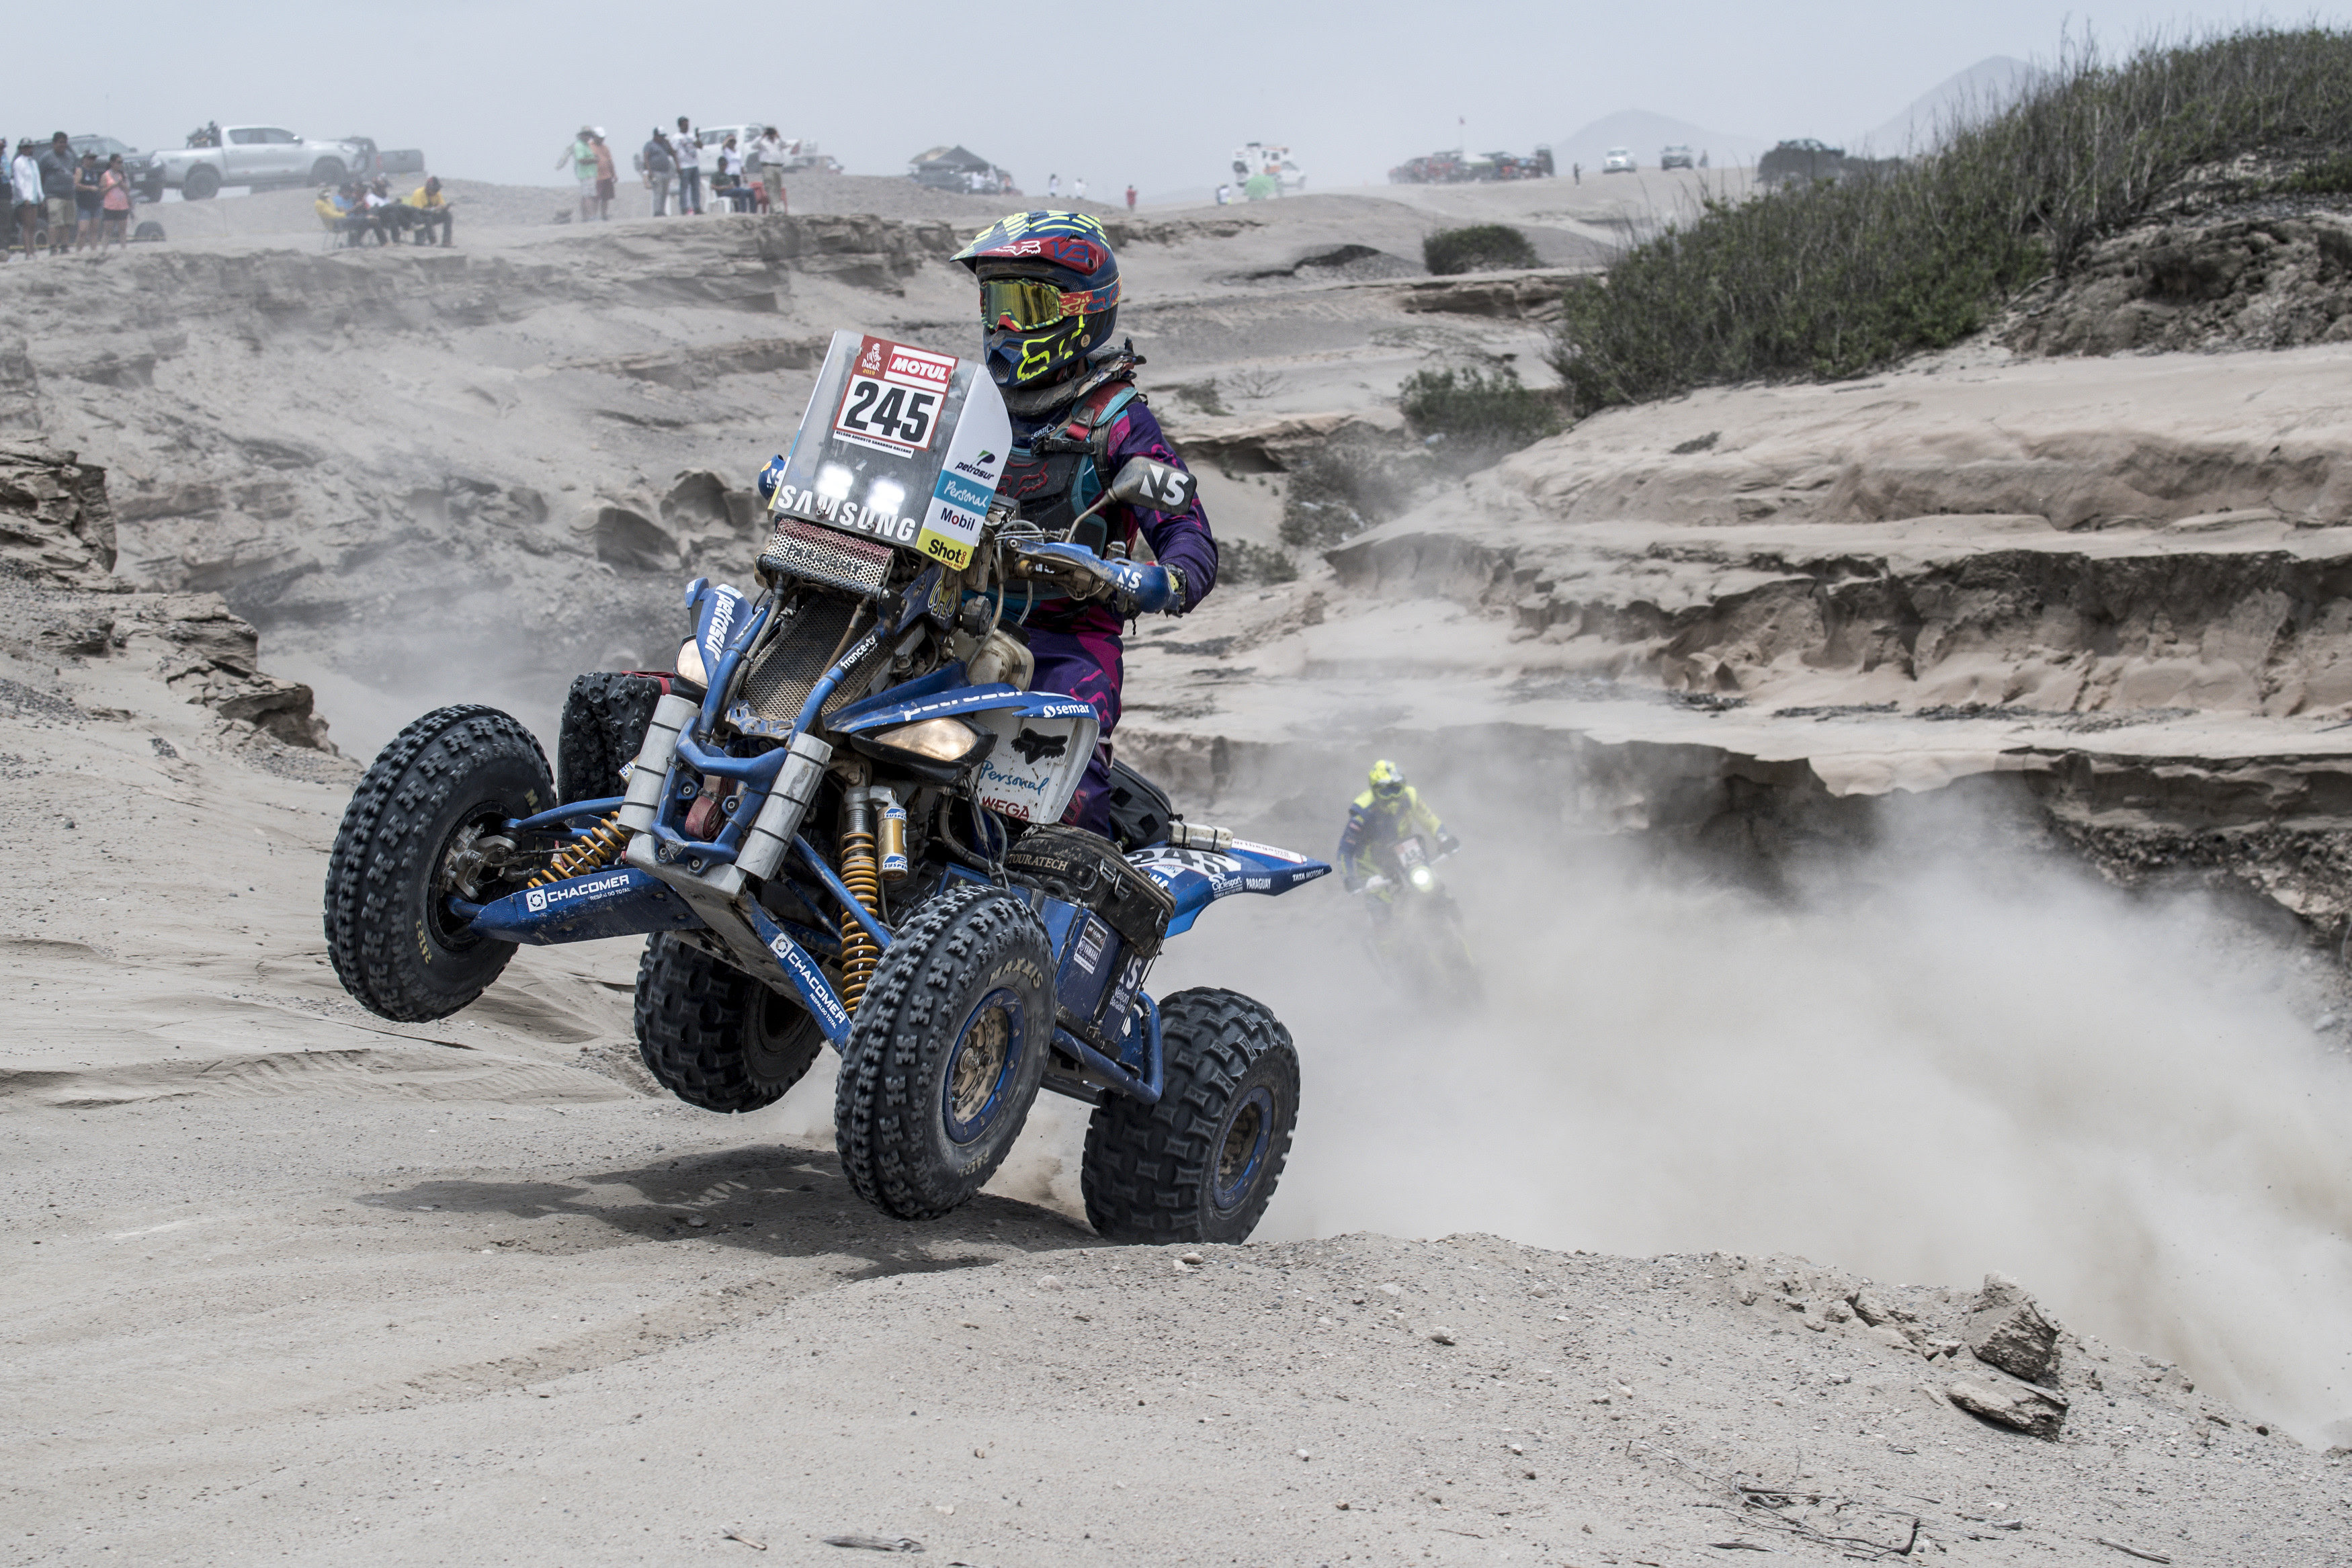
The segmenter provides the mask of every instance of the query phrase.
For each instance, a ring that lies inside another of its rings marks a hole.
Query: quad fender
[[[1032,693],[1000,683],[908,696],[904,688],[838,711],[827,722],[832,732],[846,735],[868,734],[928,719],[958,716],[996,733],[999,742],[974,768],[973,790],[981,804],[1015,821],[1043,824],[1059,821],[1094,755],[1099,726],[1094,708],[1084,701],[1051,693]]]
[[[706,673],[717,669],[723,654],[754,629],[749,598],[730,585],[711,583],[708,579],[697,578],[687,586],[685,596],[695,628],[694,642]]]
[[[1276,895],[1329,873],[1330,865],[1277,847],[1236,841],[1228,850],[1213,852],[1157,844],[1127,855],[1128,862],[1158,881],[1176,900],[1177,912],[1166,933],[1171,937],[1188,930],[1199,913],[1213,901],[1234,894],[1252,893]]]

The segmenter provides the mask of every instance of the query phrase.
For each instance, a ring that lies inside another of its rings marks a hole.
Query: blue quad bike
[[[972,1197],[1008,1155],[1041,1088],[1091,1103],[1081,1186],[1092,1227],[1116,1242],[1240,1241],[1260,1219],[1284,1167],[1297,1115],[1300,1069],[1289,1033],[1265,1005],[1230,990],[1194,988],[1155,1000],[1144,985],[1160,949],[1214,900],[1240,892],[1280,894],[1327,873],[1327,864],[1180,820],[1158,789],[1123,767],[1115,772],[1113,839],[1058,824],[1097,741],[1088,704],[1026,688],[1031,662],[1014,619],[1044,596],[1114,594],[1113,571],[992,506],[961,566],[818,518],[772,513],[754,595],[698,579],[686,591],[692,629],[673,673],[581,676],[567,705],[555,781],[533,735],[508,714],[471,704],[443,708],[411,723],[373,762],[346,811],[328,869],[324,918],[333,966],[350,994],[379,1016],[415,1022],[452,1015],[481,996],[519,945],[643,936],[634,1019],[645,1066],[680,1100],[716,1112],[751,1112],[784,1095],[828,1044],[841,1055],[834,1114],[843,1169],[859,1197],[900,1219],[939,1217]],[[1108,486],[1116,495],[1174,482],[1156,465]]]

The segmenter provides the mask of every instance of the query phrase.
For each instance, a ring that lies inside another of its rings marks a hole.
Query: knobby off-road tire
[[[451,855],[468,833],[549,808],[553,795],[543,754],[534,737],[513,717],[485,706],[463,705],[436,710],[405,727],[370,766],[347,808],[330,859],[324,898],[325,931],[334,968],[344,988],[371,1012],[404,1022],[448,1017],[475,1000],[506,966],[514,945],[473,934],[446,908]],[[483,902],[509,889],[476,884]]]
[[[1053,956],[1045,931],[1025,902],[1002,889],[969,887],[937,895],[905,925],[877,967],[845,1044],[836,1090],[836,1144],[845,1174],[858,1196],[900,1219],[927,1219],[944,1214],[974,1196],[1008,1155],[1034,1101],[1049,1053],[1055,1011]]]
[[[220,175],[208,165],[199,165],[190,171],[184,180],[183,192],[184,199],[192,201],[210,199],[217,193],[222,183]]]
[[[1268,1009],[1244,995],[1222,989],[1197,988],[1172,995],[1160,1003],[1165,1072],[1162,1096],[1154,1106],[1115,1096],[1096,1110],[1089,1125],[1081,1172],[1081,1190],[1090,1224],[1103,1239],[1120,1242],[1241,1242],[1252,1233],[1274,1192],[1290,1148],[1298,1106],[1300,1067],[1288,1032]]]
[[[627,673],[593,673],[575,677],[563,707],[557,757],[558,798],[563,802],[606,798],[625,793],[620,769],[638,756],[654,710],[663,694],[660,681]]]
[[[719,1113],[747,1113],[774,1103],[804,1076],[825,1043],[823,1031],[797,999],[772,989],[750,975],[667,932],[650,936],[639,966],[634,1017],[641,1058],[655,1079],[687,1103]]]

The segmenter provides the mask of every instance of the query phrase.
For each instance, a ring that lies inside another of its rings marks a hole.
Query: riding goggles
[[[1024,278],[999,278],[981,282],[982,319],[988,327],[1022,332],[1051,327],[1066,318],[1097,313],[1116,304],[1119,293],[1117,282],[1092,291],[1064,290],[1049,283]]]

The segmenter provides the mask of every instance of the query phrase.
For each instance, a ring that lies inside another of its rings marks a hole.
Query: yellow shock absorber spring
[[[855,916],[845,911],[841,918],[841,998],[845,1011],[856,1014],[880,956],[880,947]],[[844,883],[869,915],[879,916],[880,877],[874,833],[856,824],[845,831],[841,841],[840,872]]]
[[[583,839],[558,853],[547,867],[525,885],[531,889],[589,873],[610,863],[625,847],[627,835],[619,828],[617,810],[605,817]]]

